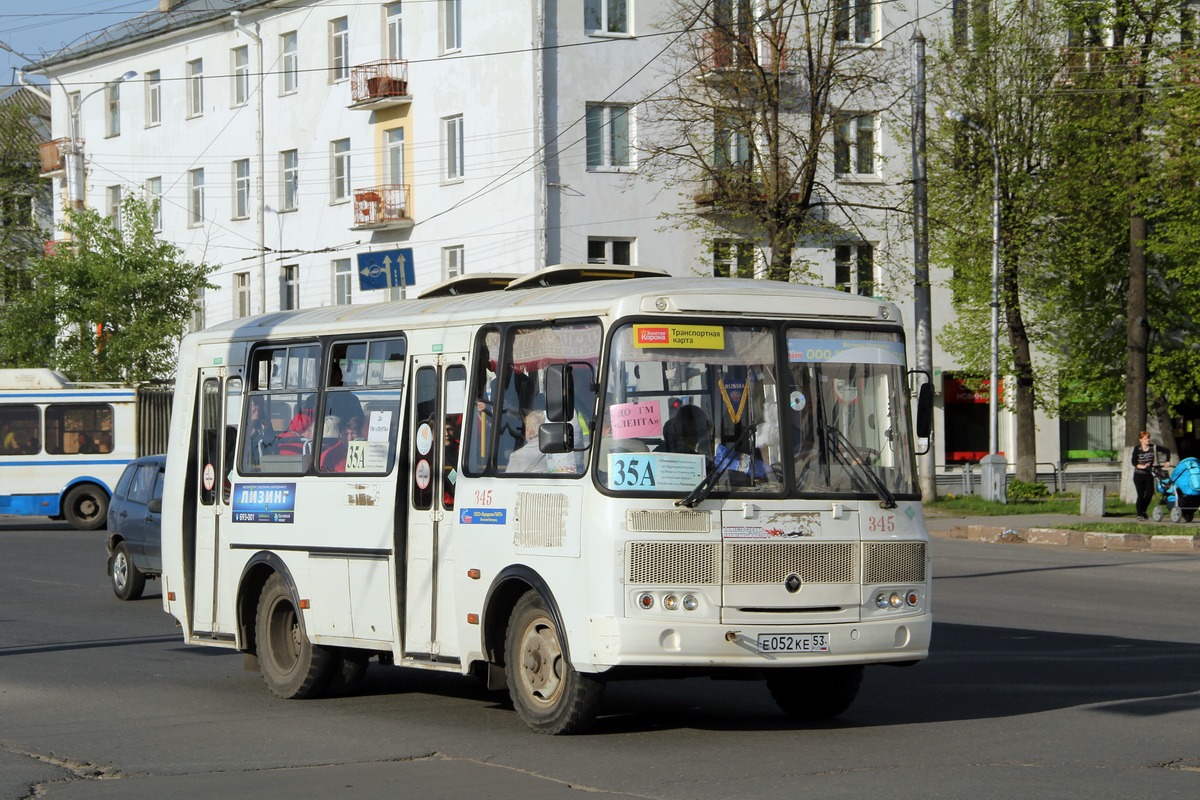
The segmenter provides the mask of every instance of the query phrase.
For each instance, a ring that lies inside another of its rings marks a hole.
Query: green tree
[[[29,284],[25,268],[29,260],[41,254],[44,234],[35,222],[34,205],[42,200],[45,184],[39,177],[38,143],[41,138],[29,122],[29,111],[18,103],[0,103],[0,304],[18,294]]]
[[[154,237],[154,205],[133,196],[122,203],[119,226],[93,209],[71,213],[63,226],[70,239],[59,243],[56,253],[33,263],[29,271],[30,289],[13,298],[0,312],[0,363],[9,366],[50,366],[78,380],[117,381],[131,382],[168,377],[173,370],[179,342],[193,311],[192,298],[203,288],[215,288],[205,278],[212,268],[183,261],[181,249]]]
[[[989,136],[998,158],[1001,231],[998,287],[1000,326],[999,373],[1016,379],[1005,386],[1004,401],[1014,412],[1017,444],[1016,478],[1029,482],[1036,480],[1036,408],[1054,378],[1055,363],[1038,363],[1038,341],[1048,333],[1031,324],[1050,257],[1044,247],[1047,225],[1055,210],[1050,200],[1054,173],[1053,143],[1054,139],[1053,92],[1064,62],[1055,43],[1061,25],[1051,9],[1041,3],[1019,3],[1002,7],[977,6],[971,19],[959,19],[947,39],[935,44],[931,68],[931,95],[938,106],[959,112],[987,135],[958,122],[941,118],[932,128],[929,148],[931,261],[950,270],[956,317],[940,332],[939,341],[970,371],[982,376],[990,373],[993,240],[993,190],[996,165]]]

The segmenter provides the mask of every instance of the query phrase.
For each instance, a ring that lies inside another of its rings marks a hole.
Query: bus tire
[[[283,699],[307,699],[319,695],[325,688],[330,678],[335,659],[333,653],[325,647],[312,644],[306,635],[300,615],[288,585],[279,573],[274,573],[266,582],[260,596],[256,616],[256,643],[260,671],[269,689]]]
[[[863,665],[851,665],[772,670],[767,672],[766,683],[773,698],[783,712],[794,719],[809,721],[819,721],[832,719],[847,710],[856,698],[862,683],[864,669]]]
[[[554,735],[584,732],[594,721],[603,696],[604,684],[598,677],[577,672],[570,664],[562,643],[562,637],[544,601],[538,593],[531,591],[521,597],[511,613],[506,639],[506,676],[510,697],[519,716],[535,732]]]
[[[145,576],[133,563],[129,556],[126,543],[122,541],[115,548],[109,561],[109,574],[113,590],[117,598],[123,601],[138,600],[142,595],[146,580]]]
[[[96,530],[105,526],[107,521],[108,497],[105,491],[94,484],[80,484],[70,489],[63,498],[62,509],[63,516],[73,528],[83,531]]]

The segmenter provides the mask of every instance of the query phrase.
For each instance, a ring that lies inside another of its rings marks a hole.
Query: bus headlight
[[[889,604],[888,596],[883,591],[877,594],[875,600],[876,604],[879,608],[884,609],[888,608]]]
[[[697,609],[699,604],[698,599],[693,595],[689,594],[684,596],[683,601],[683,608],[687,611],[693,611]]]
[[[677,610],[681,604],[677,595],[669,594],[663,599],[663,606],[666,610],[671,611]]]
[[[898,608],[902,606],[904,601],[899,592],[892,592],[889,597],[889,605],[893,608]]]
[[[654,597],[651,593],[645,592],[638,596],[637,603],[640,609],[646,610],[653,608],[655,602]]]

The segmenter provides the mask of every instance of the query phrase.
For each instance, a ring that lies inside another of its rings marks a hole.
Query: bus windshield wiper
[[[746,444],[753,430],[753,426],[747,425],[732,447],[726,448],[723,457],[714,459],[713,465],[698,485],[685,497],[675,502],[675,506],[684,506],[688,508],[693,508],[706,498],[715,487],[718,480],[732,465],[740,462],[742,446]]]
[[[893,508],[897,505],[894,496],[881,479],[866,462],[860,451],[852,444],[842,431],[835,426],[826,428],[826,432],[831,442],[834,454],[843,465],[851,469],[855,469],[866,477],[880,499],[882,508]]]

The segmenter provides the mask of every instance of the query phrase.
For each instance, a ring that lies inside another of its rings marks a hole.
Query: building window
[[[628,6],[629,0],[585,0],[585,30],[589,33],[617,33],[624,34],[629,33],[628,12]]]
[[[251,312],[250,272],[240,272],[235,274],[234,279],[234,285],[236,301],[235,308],[235,313],[237,318],[242,318],[250,316]]]
[[[189,170],[188,175],[189,198],[188,209],[188,226],[200,226],[204,220],[204,168]]]
[[[630,119],[632,109],[626,105],[588,105],[586,112],[586,131],[587,165],[588,169],[619,169],[629,167],[631,163]]]
[[[746,133],[730,120],[726,119],[717,121],[714,134],[714,152],[713,163],[715,168],[726,167],[749,169],[751,165],[751,158],[750,141]]]
[[[249,217],[250,193],[250,159],[241,159],[233,162],[233,182],[234,186],[233,207],[233,219],[243,219]]]
[[[106,137],[112,137],[119,136],[121,132],[120,125],[120,83],[111,83],[105,87],[106,113]]]
[[[445,168],[444,180],[451,181],[463,179],[465,172],[463,160],[464,138],[462,114],[451,117],[443,118]]]
[[[458,245],[442,248],[442,254],[443,272],[446,279],[456,277],[465,273],[464,264],[465,251],[463,245]]]
[[[836,0],[835,13],[835,40],[843,42],[852,42],[858,44],[872,44],[875,40],[875,10],[877,6],[877,0]]]
[[[293,31],[280,35],[280,42],[281,55],[280,60],[281,85],[280,94],[294,94],[298,89],[298,56],[297,33]]]
[[[875,119],[872,114],[842,118],[835,130],[834,157],[835,172],[840,175],[874,175],[876,171],[876,140]]]
[[[203,66],[202,59],[198,59],[187,62],[186,73],[187,113],[189,117],[202,116],[204,107],[203,96]]]
[[[352,301],[352,290],[354,275],[350,258],[334,259],[332,263],[333,273],[333,296],[335,305],[350,305]]]
[[[146,180],[145,185],[146,200],[152,204],[153,214],[152,224],[154,232],[162,232],[162,177],[153,177]]]
[[[330,80],[334,82],[344,80],[349,77],[349,45],[348,18],[342,17],[330,21],[329,25],[330,47]]]
[[[295,211],[298,206],[298,150],[289,150],[280,152],[280,159],[281,211]]]
[[[395,2],[384,5],[385,25],[385,50],[386,58],[394,60],[402,59],[402,2]]]
[[[460,50],[462,46],[462,39],[461,0],[441,0],[442,53],[446,53]]]
[[[122,188],[119,184],[107,187],[106,194],[108,214],[114,227],[118,229],[122,227],[121,211],[122,197]]]
[[[331,142],[331,202],[340,202],[348,200],[350,192],[350,139],[342,139]]]
[[[632,257],[633,239],[615,239],[589,238],[587,245],[587,263],[592,264],[633,265]]]
[[[862,296],[873,296],[875,290],[873,256],[873,245],[864,243],[853,245],[838,245],[835,249],[835,284],[837,289]]]
[[[280,304],[281,310],[294,310],[299,308],[300,296],[299,265],[283,265],[281,269],[280,277],[281,283],[281,300]]]
[[[755,268],[754,247],[752,243],[743,241],[720,240],[713,242],[713,276],[719,277],[755,278]]]
[[[231,89],[232,107],[238,107],[243,106],[248,102],[250,89],[249,46],[242,46],[231,50]]]
[[[161,74],[159,70],[146,72],[145,79],[145,127],[153,127],[161,124],[162,113],[161,100]]]
[[[1060,420],[1060,440],[1062,444],[1062,461],[1108,462],[1118,458],[1119,450],[1114,448],[1112,434],[1114,413],[1111,406],[1106,409],[1089,413],[1083,416]]]
[[[386,177],[387,184],[400,185],[404,184],[405,173],[404,166],[404,128],[399,128],[384,130],[385,163]]]

